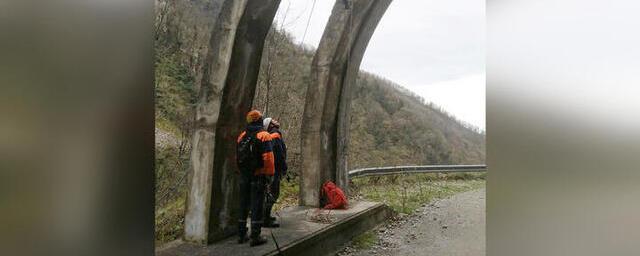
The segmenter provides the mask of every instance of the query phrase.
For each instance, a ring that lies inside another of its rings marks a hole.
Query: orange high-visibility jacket
[[[272,139],[269,133],[265,131],[259,131],[256,136],[258,140],[262,144],[261,148],[263,149],[262,156],[263,163],[263,167],[259,168],[255,170],[254,175],[262,175],[273,176],[275,172],[275,167],[273,149],[272,143],[271,141]],[[237,142],[239,143],[245,135],[247,131],[243,131],[238,137]]]

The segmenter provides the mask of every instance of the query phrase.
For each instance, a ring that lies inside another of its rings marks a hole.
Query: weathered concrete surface
[[[238,26],[226,83],[223,93],[215,140],[215,149],[209,227],[209,243],[234,234],[237,230],[239,191],[237,182],[238,174],[235,158],[236,142],[237,137],[246,126],[245,116],[251,109],[256,89],[265,38],[271,26],[281,0],[248,1],[243,17]]]
[[[185,217],[185,240],[202,244],[226,237],[235,231],[232,226],[237,220],[237,192],[236,177],[233,165],[235,138],[244,125],[244,114],[250,110],[255,90],[264,41],[280,2],[279,0],[250,1],[244,0],[224,0],[221,11],[212,33],[209,49],[204,69],[204,75],[199,93],[200,98],[196,111],[196,129],[194,133],[191,161],[190,191],[188,195]]]
[[[184,255],[238,255],[242,256],[255,255],[277,255],[278,252],[271,237],[271,231],[275,236],[283,255],[325,255],[333,252],[343,244],[359,234],[380,224],[391,215],[392,211],[381,203],[365,202],[354,202],[348,210],[335,210],[331,211],[301,206],[285,209],[279,213],[281,228],[271,229],[263,228],[262,234],[268,237],[270,241],[265,245],[257,247],[249,247],[248,243],[237,245],[235,236],[207,246],[203,246],[175,241],[162,248],[157,250],[157,255],[165,256]],[[329,224],[314,222],[313,216],[329,213],[333,222]]]
[[[199,92],[199,101],[196,108],[195,129],[192,140],[192,149],[190,159],[191,174],[189,178],[190,190],[188,194],[185,210],[184,239],[191,242],[205,243],[208,238],[209,213],[212,184],[215,133],[222,99],[222,92],[225,84],[237,27],[246,5],[246,0],[219,0],[223,2],[220,14],[212,30],[208,53],[205,59],[202,82]]]
[[[348,172],[350,168],[347,161],[348,157],[348,146],[350,137],[351,109],[351,103],[353,96],[353,88],[359,72],[359,68],[367,46],[380,20],[386,11],[392,0],[380,0],[372,6],[370,8],[365,20],[357,27],[352,27],[351,35],[358,33],[348,62],[347,70],[344,76],[343,84],[338,107],[336,142],[336,182],[338,186],[342,187],[344,191],[349,192],[349,183]]]
[[[347,192],[348,183],[346,155],[349,136],[348,130],[350,118],[349,113],[352,92],[351,88],[358,73],[360,64],[368,43],[380,19],[392,0],[358,0],[346,1],[338,0],[335,4],[316,53],[312,62],[311,75],[311,82],[307,91],[302,127],[302,167],[300,205],[319,206],[320,185],[328,180],[333,180]]]

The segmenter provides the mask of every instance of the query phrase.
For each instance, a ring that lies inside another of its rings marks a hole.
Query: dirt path
[[[379,239],[377,243],[367,250],[340,254],[344,255],[424,255],[434,256],[447,255],[458,256],[467,255],[480,256],[485,255],[485,188],[477,190],[461,193],[446,199],[437,201],[418,210],[416,214],[409,216],[398,222],[392,222],[377,230]]]

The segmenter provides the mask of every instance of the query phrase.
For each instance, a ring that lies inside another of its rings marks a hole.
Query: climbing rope
[[[270,100],[269,97],[271,78],[271,63],[272,62],[268,61],[267,66],[267,75],[265,99],[265,115],[268,115],[269,104]],[[310,21],[313,15],[315,9],[316,1],[318,0],[314,0],[312,3],[311,9],[306,23],[302,38],[297,48],[302,48],[310,25]],[[281,29],[282,31],[285,21],[288,10],[288,7],[286,12],[281,25]],[[292,81],[295,81],[297,78],[297,73],[295,73]],[[269,50],[266,57],[270,60],[270,52]],[[276,43],[276,48],[278,45]]]
[[[345,10],[349,10],[348,19],[347,30],[346,30],[348,34],[348,42],[350,42],[350,44],[347,50],[347,54],[345,64],[345,68],[348,69],[350,61],[351,56],[351,52],[353,47],[354,42],[351,42],[353,38],[352,37],[352,32],[351,32],[353,25],[353,10],[352,6],[353,2],[348,0],[343,0],[345,5]],[[343,81],[343,87],[344,85],[344,79]]]
[[[311,17],[312,19],[312,14],[313,14],[316,2],[316,0],[314,0],[312,4],[311,10],[306,24],[305,28],[300,44],[301,47],[304,42],[307,34],[307,33],[310,23]]]
[[[272,239],[273,240],[275,245],[278,252],[278,255],[282,255],[282,252],[280,247],[273,232],[273,230],[270,231],[270,232]]]

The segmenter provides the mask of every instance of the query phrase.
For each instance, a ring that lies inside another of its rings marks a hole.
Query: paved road
[[[464,256],[468,255],[479,256],[485,255],[485,188],[455,195],[447,199],[440,200],[422,208],[417,213],[399,222],[391,223],[377,231],[380,238],[379,242],[370,249],[346,254],[350,255],[395,255]]]

